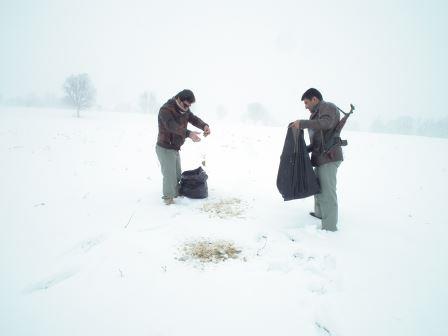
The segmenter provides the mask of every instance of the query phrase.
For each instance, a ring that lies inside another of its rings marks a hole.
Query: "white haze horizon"
[[[444,81],[448,74],[444,60],[448,58],[446,13],[448,6],[441,1],[429,1],[424,4],[414,1],[378,1],[365,3],[356,1],[319,1],[311,3],[303,1],[229,1],[222,3],[203,1],[77,1],[39,1],[1,1],[0,8],[0,39],[2,50],[0,57],[0,98],[4,101],[28,95],[63,97],[62,84],[70,74],[89,73],[97,92],[96,104],[105,109],[138,105],[139,96],[145,91],[153,93],[160,104],[185,87],[192,89],[198,99],[193,111],[204,116],[224,110],[231,116],[238,116],[247,111],[248,104],[259,103],[281,123],[309,116],[300,100],[301,94],[310,87],[316,87],[322,92],[325,100],[332,101],[345,110],[352,103],[357,105],[357,122],[366,123],[378,118],[391,119],[401,116],[438,119],[448,116],[442,100],[446,93]]]

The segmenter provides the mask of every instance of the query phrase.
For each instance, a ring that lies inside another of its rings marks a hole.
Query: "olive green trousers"
[[[321,166],[315,167],[315,171],[320,183],[321,189],[321,193],[314,196],[315,204],[315,215],[322,218],[322,230],[337,231],[338,215],[338,203],[336,190],[337,180],[337,171],[342,161],[337,161],[325,164]]]
[[[158,159],[160,163],[163,180],[163,199],[177,197],[179,194],[179,184],[181,177],[181,164],[179,152],[178,150],[164,148],[156,144],[156,151]]]

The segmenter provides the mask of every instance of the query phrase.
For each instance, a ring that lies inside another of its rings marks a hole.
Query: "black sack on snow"
[[[197,169],[183,172],[181,175],[180,188],[180,195],[195,199],[202,199],[208,197],[208,189],[207,182],[208,176],[201,166]]]
[[[287,133],[282,153],[280,158],[280,162],[277,179],[277,187],[285,201],[304,198],[320,193],[320,187],[317,176],[316,176],[311,163],[304,139],[304,131],[288,127]]]

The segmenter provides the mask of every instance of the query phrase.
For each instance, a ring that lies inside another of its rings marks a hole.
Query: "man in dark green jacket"
[[[320,92],[313,88],[309,88],[303,95],[301,99],[311,114],[309,120],[296,120],[291,127],[302,129],[308,129],[310,140],[310,144],[308,148],[311,153],[311,161],[315,167],[315,171],[319,179],[321,190],[320,194],[315,195],[315,211],[309,214],[322,220],[322,229],[330,231],[337,231],[338,213],[338,206],[336,188],[337,181],[336,177],[338,168],[343,160],[342,148],[338,145],[332,146],[336,139],[333,136],[334,130],[340,120],[340,114],[338,109],[334,104],[324,101]]]
[[[196,142],[200,141],[199,132],[191,131],[186,128],[189,122],[198,128],[204,130],[204,136],[210,135],[210,129],[208,125],[190,111],[190,107],[195,101],[195,96],[191,90],[183,90],[174,97],[168,100],[160,109],[158,116],[158,136],[156,148],[156,152],[160,163],[163,177],[163,197],[165,204],[169,205],[174,203],[174,198],[178,196],[179,192],[179,184],[182,172],[179,151],[184,142],[187,137]]]

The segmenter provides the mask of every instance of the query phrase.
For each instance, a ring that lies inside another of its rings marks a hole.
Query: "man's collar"
[[[320,105],[321,107],[322,101],[318,101],[320,102],[314,106],[312,110],[312,113],[316,113],[319,109]]]

